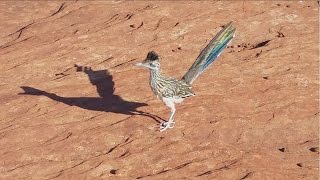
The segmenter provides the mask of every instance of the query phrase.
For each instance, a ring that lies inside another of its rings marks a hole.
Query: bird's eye
[[[150,62],[150,66],[155,67],[155,64],[151,63]]]

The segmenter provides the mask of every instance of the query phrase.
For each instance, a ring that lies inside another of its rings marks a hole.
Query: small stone
[[[111,170],[110,171],[111,174],[116,174],[116,171],[118,170],[113,169]]]

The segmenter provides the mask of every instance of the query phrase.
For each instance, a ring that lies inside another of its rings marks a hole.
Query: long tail
[[[230,43],[234,36],[235,31],[235,27],[233,26],[233,22],[231,21],[218,33],[202,51],[193,64],[183,77],[184,78],[181,79],[190,84],[192,84],[195,79],[220,55],[225,47]]]

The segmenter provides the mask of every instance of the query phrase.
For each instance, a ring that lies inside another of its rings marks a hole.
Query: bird
[[[149,69],[150,74],[149,83],[152,91],[164,104],[170,108],[170,115],[168,121],[160,123],[160,133],[170,128],[173,128],[175,123],[174,118],[173,118],[176,111],[175,104],[180,103],[187,97],[195,96],[195,94],[192,90],[192,84],[196,78],[206,70],[209,66],[222,52],[225,49],[235,36],[235,31],[236,29],[232,21],[222,27],[223,29],[218,32],[208,44],[200,53],[192,65],[189,69],[180,80],[171,77],[167,77],[162,75],[160,69],[160,58],[158,54],[154,51],[149,51],[145,59],[141,62],[136,64],[136,66],[143,67]]]

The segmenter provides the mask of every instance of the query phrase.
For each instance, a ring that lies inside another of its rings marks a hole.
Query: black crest
[[[150,51],[147,55],[147,59],[148,59],[152,61],[158,60],[159,57],[158,54],[153,51]]]

